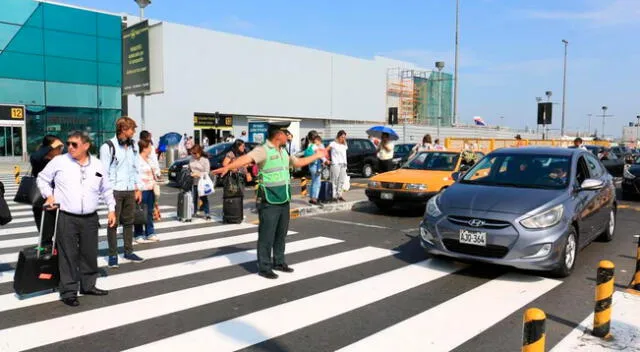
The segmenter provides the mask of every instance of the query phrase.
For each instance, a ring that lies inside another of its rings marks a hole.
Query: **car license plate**
[[[381,199],[386,200],[392,200],[393,198],[393,193],[384,192],[382,193],[381,194]]]
[[[459,242],[462,243],[480,246],[486,246],[486,232],[481,232],[465,230],[460,230]]]
[[[176,173],[175,172],[171,172],[170,175],[171,177],[175,177],[176,175]]]

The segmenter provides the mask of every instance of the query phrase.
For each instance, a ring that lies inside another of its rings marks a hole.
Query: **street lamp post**
[[[151,0],[134,0],[139,7],[139,17],[141,22],[143,21],[144,17],[144,10],[147,6],[151,4]],[[141,101],[140,99],[141,117],[141,130],[145,130],[145,95],[143,91],[140,95]]]
[[[546,124],[546,115],[545,118],[543,122],[543,140],[547,138],[548,138],[549,130]],[[553,91],[546,91],[545,93],[548,102],[551,102],[552,92]]]
[[[445,66],[445,63],[442,61],[438,61],[434,63],[436,68],[437,68],[438,72],[438,84],[439,88],[438,99],[438,105],[437,128],[437,137],[439,140],[440,136],[440,126],[442,118],[442,87],[443,83],[442,78],[442,70]]]
[[[454,125],[458,123],[457,117],[458,119],[458,73],[459,51],[459,9],[460,1],[456,0],[456,15],[455,46],[455,51],[454,74],[454,94],[453,119]]]
[[[636,118],[637,118],[636,131],[636,146],[638,146],[638,142],[640,141],[640,115],[637,115]]]
[[[602,117],[602,130],[601,135],[603,140],[605,137],[605,122],[606,112],[608,108],[607,106],[602,106],[602,108],[601,108],[603,112]]]
[[[588,131],[587,129],[588,134],[587,137],[590,137],[591,135],[591,121],[593,114],[589,114],[587,115],[588,117]]]
[[[563,39],[562,41],[564,44],[564,58],[563,81],[563,93],[562,104],[561,127],[561,136],[564,136],[565,130],[565,114],[566,92],[566,86],[567,64],[567,53],[568,41]]]
[[[536,126],[536,135],[539,134],[539,130],[540,124],[537,123]],[[539,105],[542,101],[542,97],[536,97],[536,100]]]

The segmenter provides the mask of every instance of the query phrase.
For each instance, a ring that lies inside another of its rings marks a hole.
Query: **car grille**
[[[486,219],[482,219],[471,217],[453,216],[449,216],[448,219],[451,222],[455,224],[464,226],[488,229],[503,229],[509,227],[511,224],[508,222],[503,221]],[[469,222],[476,219],[479,220],[484,221],[484,225],[480,226],[470,226]]]
[[[391,189],[402,189],[404,184],[402,183],[383,182],[381,184],[382,188]]]
[[[503,258],[508,253],[509,249],[506,247],[494,245],[480,246],[473,245],[460,243],[459,241],[452,239],[443,239],[443,243],[448,250],[450,251],[468,255],[490,258]]]

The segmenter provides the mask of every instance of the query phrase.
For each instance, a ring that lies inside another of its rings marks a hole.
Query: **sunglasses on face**
[[[67,148],[72,147],[75,149],[79,148],[78,147],[78,143],[76,142],[67,141],[66,144]]]

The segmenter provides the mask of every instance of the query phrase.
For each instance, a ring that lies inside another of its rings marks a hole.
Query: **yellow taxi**
[[[368,186],[365,192],[369,200],[382,210],[387,210],[395,205],[408,206],[419,206],[424,207],[429,198],[454,183],[453,173],[466,171],[471,165],[484,157],[484,153],[478,152],[444,151],[425,151],[419,153],[411,158],[402,166],[396,170],[376,175],[369,180]]]

